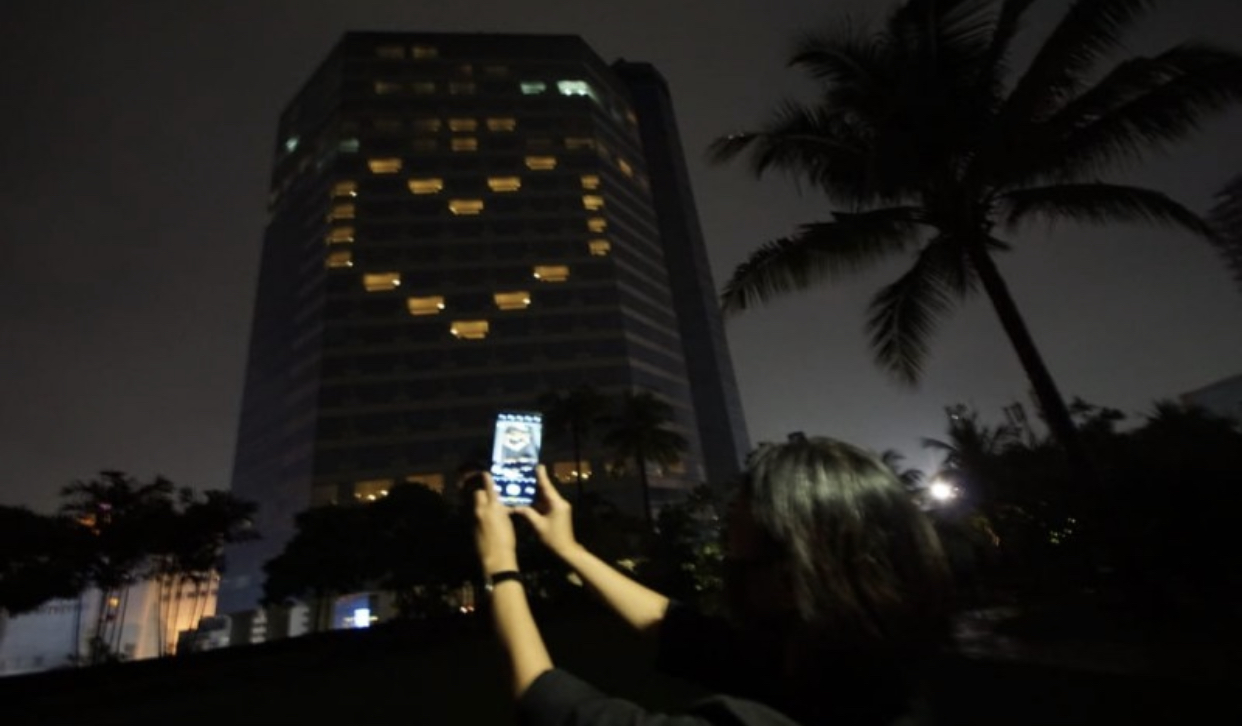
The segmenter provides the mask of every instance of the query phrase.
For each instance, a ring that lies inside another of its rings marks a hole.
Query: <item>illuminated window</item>
[[[451,149],[456,152],[473,152],[478,150],[478,140],[474,137],[454,137],[451,141]]]
[[[437,87],[435,81],[416,81],[411,84],[411,90],[417,95],[434,95],[437,91]]]
[[[393,60],[405,59],[405,51],[403,46],[397,45],[386,45],[376,47],[376,55],[381,58]]]
[[[531,302],[530,293],[526,291],[513,291],[511,292],[499,292],[494,294],[494,300],[497,307],[501,310],[519,310],[527,308]]]
[[[595,93],[591,86],[586,81],[576,80],[563,80],[557,82],[557,88],[560,94],[568,96],[586,96],[595,99],[596,97]]]
[[[632,167],[625,159],[618,157],[616,161],[619,169],[628,177],[634,177],[634,171]]]
[[[354,242],[354,237],[355,231],[353,227],[344,226],[342,227],[335,227],[330,230],[326,236],[327,243],[350,243]]]
[[[334,205],[327,217],[327,221],[333,221],[345,219],[351,219],[355,218],[356,208],[353,203],[341,203]]]
[[[547,84],[542,81],[524,81],[520,83],[520,88],[523,95],[537,95],[546,92],[547,88]]]
[[[413,126],[416,131],[423,132],[437,132],[441,129],[442,123],[440,119],[432,117],[424,117],[422,118],[416,118],[413,122]]]
[[[454,199],[449,201],[448,206],[449,210],[455,215],[464,216],[471,216],[480,214],[484,207],[483,201],[476,199]]]
[[[467,63],[457,66],[456,71],[459,75],[468,77],[473,75],[473,68],[472,64]]]
[[[437,473],[425,473],[423,474],[413,474],[405,476],[405,482],[411,484],[421,484],[439,493],[443,493],[445,484],[444,475]]]
[[[347,196],[352,197],[357,196],[358,185],[355,181],[347,180],[337,182],[333,187],[332,194],[335,197]]]
[[[428,194],[434,194],[439,192],[444,188],[443,180],[439,178],[419,178],[408,180],[408,185],[410,192],[417,195]]]
[[[567,150],[571,150],[594,149],[595,145],[595,139],[587,137],[566,137],[564,141]]]
[[[384,273],[371,273],[363,275],[363,284],[365,289],[369,292],[384,291],[393,290],[400,286],[400,273],[394,272],[386,272]]]
[[[348,249],[339,249],[329,251],[326,260],[326,268],[348,268],[353,266],[352,257],[352,251]]]
[[[413,45],[410,50],[412,59],[434,59],[439,56],[438,49],[433,45]]]
[[[587,226],[590,232],[601,233],[607,229],[607,223],[605,219],[601,217],[592,217],[587,220]]]
[[[601,184],[599,175],[583,175],[581,178],[581,185],[583,189],[590,190],[598,190]]]
[[[483,67],[483,74],[492,78],[506,78],[509,74],[509,69],[507,66],[499,65],[489,65]]]
[[[569,278],[569,270],[568,266],[560,265],[540,265],[534,267],[533,274],[534,278],[543,282],[563,282]]]
[[[389,95],[399,93],[401,90],[401,84],[389,81],[376,81],[374,84],[374,92],[378,95]]]
[[[417,138],[413,140],[412,146],[413,150],[419,153],[431,153],[436,151],[438,147],[437,139],[431,138]]]
[[[338,144],[338,151],[342,153],[355,153],[359,151],[360,147],[360,141],[356,138],[347,138],[339,141]]]
[[[578,464],[575,462],[555,462],[552,467],[552,473],[555,479],[562,483],[569,483],[578,481]],[[591,475],[591,467],[589,461],[582,461],[582,473],[581,480],[585,481],[589,479]]]
[[[408,298],[407,303],[409,313],[413,316],[419,316],[436,315],[446,308],[444,296],[426,296],[424,297],[412,297]]]
[[[506,132],[515,130],[517,123],[516,119],[511,117],[491,117],[486,120],[487,130],[495,132]]]
[[[605,239],[593,239],[588,242],[589,249],[592,256],[607,256],[610,252],[611,246],[609,241]]]
[[[451,118],[448,122],[449,129],[454,132],[472,132],[477,130],[478,126],[477,120],[473,118]]]
[[[373,121],[374,130],[384,133],[397,133],[401,132],[403,128],[403,124],[400,119],[392,118],[378,118]]]
[[[402,159],[393,157],[385,158],[373,158],[368,160],[368,166],[371,172],[377,174],[387,174],[398,173],[402,168]]]
[[[457,81],[449,83],[449,93],[452,95],[473,95],[476,91],[476,86],[474,82],[466,81]]]
[[[557,159],[553,156],[526,156],[525,163],[528,168],[532,170],[551,170],[556,168],[557,164]]]
[[[486,338],[489,331],[489,322],[485,320],[471,320],[467,321],[454,321],[450,328],[451,334],[460,339],[482,339]]]
[[[376,479],[355,482],[353,486],[354,496],[357,500],[367,502],[373,502],[387,496],[394,483],[393,479]]]
[[[488,185],[491,190],[495,192],[512,192],[520,190],[521,186],[521,177],[511,176],[509,177],[488,177]]]
[[[597,211],[604,207],[604,200],[602,196],[596,195],[584,195],[582,198],[583,205],[586,210]]]

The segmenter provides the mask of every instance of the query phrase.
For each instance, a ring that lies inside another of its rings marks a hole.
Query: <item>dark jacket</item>
[[[872,665],[852,659],[808,677],[823,688],[798,688],[780,674],[778,655],[771,642],[744,639],[723,622],[673,604],[660,626],[658,666],[667,673],[691,680],[721,694],[695,703],[681,713],[673,715],[652,713],[632,702],[610,697],[567,672],[555,668],[537,678],[518,703],[519,723],[531,726],[789,726],[817,724],[848,725],[909,724],[910,700],[902,679]]]

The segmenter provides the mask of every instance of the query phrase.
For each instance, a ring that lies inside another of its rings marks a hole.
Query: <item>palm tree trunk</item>
[[[1047,368],[1000,272],[992,258],[981,243],[969,246],[970,257],[998,317],[1026,373],[1050,431],[1065,452],[1071,474],[1081,487],[1095,484],[1094,471],[1060,391]]]
[[[572,441],[574,451],[575,463],[576,495],[575,505],[581,505],[583,499],[582,470],[582,461],[580,441],[581,437],[578,425],[574,425],[571,429]]]
[[[640,450],[635,457],[642,489],[644,514],[648,530],[652,529],[653,525],[653,521],[652,510],[650,500],[650,488],[644,453]]]

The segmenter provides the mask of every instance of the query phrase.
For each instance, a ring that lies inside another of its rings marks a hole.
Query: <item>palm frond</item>
[[[958,256],[957,246],[943,240],[935,240],[923,249],[912,268],[891,284],[881,289],[870,302],[867,326],[872,350],[878,365],[899,381],[909,385],[917,384],[930,348],[930,339],[940,318],[950,310],[956,299],[966,295],[973,286],[965,290],[957,289],[946,275],[945,261]]]
[[[1185,45],[1144,63],[1135,61],[1109,77],[1097,91],[1084,94],[1078,102],[1065,107],[1063,118],[1054,118],[1046,129],[1033,129],[1035,137],[1046,139],[1035,144],[1034,151],[1048,164],[1041,169],[1046,177],[1072,178],[1077,175],[1099,172],[1123,160],[1137,160],[1177,142],[1196,129],[1206,117],[1229,109],[1242,100],[1242,54],[1202,45]]]
[[[1093,65],[1103,56],[1119,46],[1122,34],[1146,11],[1155,4],[1155,0],[1076,0],[1069,9],[1040,48],[1017,84],[1006,105],[1006,117],[1022,122],[1045,118],[1057,109],[1063,100],[1070,97],[1083,86]]]
[[[993,27],[991,41],[981,63],[982,71],[986,75],[979,80],[994,82],[998,85],[1008,69],[1007,61],[1013,41],[1020,27],[1022,17],[1035,0],[1004,0]]]
[[[719,164],[746,154],[750,171],[758,178],[776,169],[796,178],[805,179],[823,190],[830,196],[850,205],[876,200],[875,178],[868,140],[870,132],[861,127],[861,117],[825,110],[824,106],[809,106],[786,100],[758,130],[738,133],[718,139],[709,147],[709,159]]]
[[[812,78],[829,85],[861,85],[884,93],[891,87],[890,78],[880,56],[880,48],[873,38],[869,38],[857,32],[849,25],[840,25],[831,32],[804,35],[796,44],[787,66],[805,70]]]
[[[866,269],[891,256],[906,251],[915,239],[920,223],[919,209],[907,207],[897,207],[852,214],[838,213],[831,222],[804,225],[796,235],[767,243],[751,254],[747,260],[738,266],[724,288],[722,295],[722,308],[727,312],[740,311],[790,292],[803,290],[825,280]]]
[[[1050,222],[1063,217],[1082,223],[1101,224],[1116,222],[1145,222],[1180,227],[1198,235],[1210,238],[1214,236],[1213,228],[1198,215],[1161,192],[1138,187],[1101,183],[1065,184],[1010,191],[996,198],[997,209],[1004,223],[1012,229],[1034,218],[1042,218]]]

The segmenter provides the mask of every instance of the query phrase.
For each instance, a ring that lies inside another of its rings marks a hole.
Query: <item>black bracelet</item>
[[[521,573],[516,570],[509,570],[499,572],[486,576],[484,584],[485,590],[489,593],[493,592],[495,586],[503,582],[512,580],[521,582]]]

